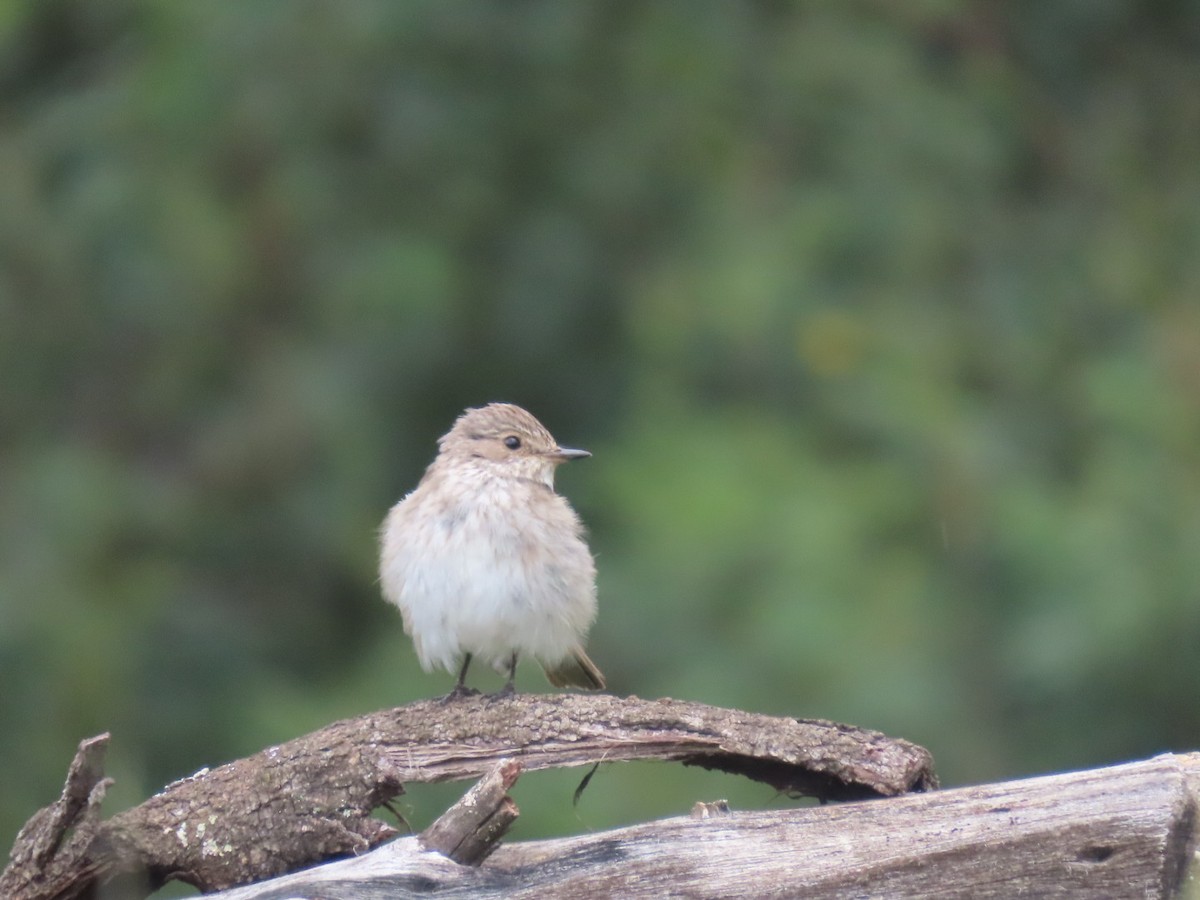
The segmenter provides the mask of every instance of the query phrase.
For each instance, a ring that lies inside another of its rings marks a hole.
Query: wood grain
[[[950,898],[1066,897],[1105,900],[1177,896],[1195,852],[1197,796],[1200,792],[1200,754],[1164,757],[1110,768],[881,800],[779,812],[734,812],[728,815],[679,817],[590,835],[501,846],[479,869],[456,865],[440,855],[422,851],[415,839],[402,838],[361,857],[267,883],[216,894],[212,900],[358,900],[438,894],[479,898],[510,898],[803,896],[812,900],[853,897]]]

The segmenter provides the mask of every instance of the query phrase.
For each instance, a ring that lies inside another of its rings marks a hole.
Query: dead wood
[[[73,900],[104,880],[126,872],[146,871],[152,885],[176,878],[208,891],[272,877],[327,859],[362,853],[396,833],[370,813],[402,792],[404,783],[477,778],[506,757],[528,770],[634,759],[670,760],[741,774],[787,792],[835,800],[894,795],[936,787],[930,754],[918,746],[874,732],[824,721],[773,717],[679,701],[562,694],[463,699],[450,703],[427,701],[337,722],[319,731],[174,783],[142,804],[100,823],[87,816],[104,792],[98,758],[107,737],[82,744],[62,799],[34,816],[18,838],[0,882],[0,895],[7,900]]]
[[[859,803],[779,811],[723,812],[719,804],[698,814],[561,839],[504,844],[479,867],[458,866],[440,855],[423,851],[416,838],[401,838],[362,857],[215,895],[211,900],[369,900],[437,895],[502,900],[596,897],[653,898],[803,897],[809,900],[861,897],[1006,899],[1012,897],[1061,897],[1076,900],[1114,900],[1177,897],[1188,880],[1187,867],[1195,858],[1200,775],[1200,754],[1188,754],[1101,769]]]
[[[461,865],[478,866],[498,847],[500,838],[506,833],[519,814],[516,806],[507,793],[519,777],[521,766],[513,760],[502,760],[458,801],[419,836],[419,843],[423,848],[435,851]]]

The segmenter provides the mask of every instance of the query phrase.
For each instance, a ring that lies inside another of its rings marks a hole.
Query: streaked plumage
[[[471,657],[511,675],[517,657],[533,657],[541,664],[553,685],[603,689],[604,678],[587,656],[581,644],[596,615],[595,567],[577,514],[553,487],[554,469],[564,461],[589,455],[584,451],[561,448],[536,418],[516,405],[497,403],[464,412],[439,442],[440,452],[415,489],[391,509],[381,531],[380,575],[384,598],[398,606],[423,668],[443,667],[452,673],[462,666],[457,692]]]

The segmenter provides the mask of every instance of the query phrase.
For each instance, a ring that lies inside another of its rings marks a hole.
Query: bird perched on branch
[[[477,692],[466,687],[465,677],[472,659],[479,659],[509,677],[500,694],[513,694],[516,665],[522,655],[537,659],[552,685],[604,689],[605,679],[581,646],[596,613],[595,566],[578,516],[553,486],[555,470],[562,462],[591,456],[587,451],[561,447],[536,418],[522,408],[503,402],[466,410],[439,442],[440,451],[415,489],[392,507],[381,529],[380,579],[385,598],[398,607],[424,670],[440,666],[459,676],[449,698]]]

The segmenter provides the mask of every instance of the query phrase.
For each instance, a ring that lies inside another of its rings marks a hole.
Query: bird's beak
[[[559,461],[566,461],[586,458],[592,455],[589,451],[581,449],[565,448],[560,447],[550,454],[553,458]]]

